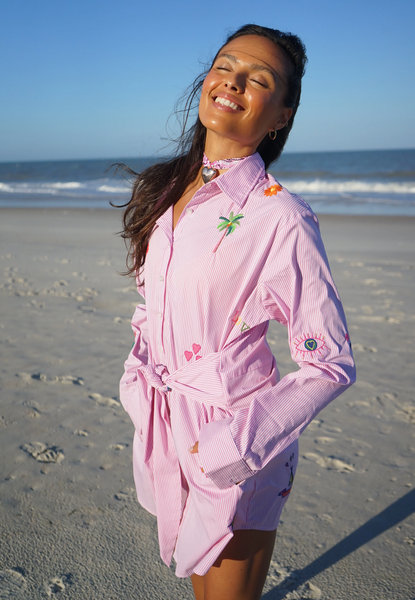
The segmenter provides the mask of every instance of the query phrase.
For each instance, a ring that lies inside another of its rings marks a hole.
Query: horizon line
[[[16,159],[0,160],[0,164],[28,163],[43,162],[63,162],[86,161],[114,161],[123,159],[130,160],[145,160],[147,159],[162,160],[169,157],[155,154],[144,156],[120,156],[116,159],[114,156],[110,157],[79,158],[64,158],[54,159],[50,158],[30,159]],[[365,149],[333,150],[329,149],[325,150],[303,151],[284,151],[280,156],[287,155],[309,154],[346,153],[375,152],[415,151],[415,147],[405,147],[401,148],[387,148]]]

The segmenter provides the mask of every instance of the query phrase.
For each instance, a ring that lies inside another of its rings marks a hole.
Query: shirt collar
[[[223,173],[217,178],[212,181],[212,184],[216,184],[220,189],[225,194],[241,207],[244,205],[249,195],[259,180],[265,176],[265,165],[260,155],[257,152],[238,163]]]
[[[204,186],[199,189],[195,196],[200,192],[207,191],[209,186],[216,186],[241,208],[243,207],[249,195],[259,180],[265,176],[265,165],[260,155],[256,152],[233,166]],[[156,222],[158,226],[162,228],[170,240],[172,236],[173,207],[171,205],[166,211]]]

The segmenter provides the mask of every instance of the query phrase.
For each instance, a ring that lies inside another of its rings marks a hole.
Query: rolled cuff
[[[229,426],[233,419],[230,417],[225,419],[210,422],[201,427],[199,439],[199,460],[206,476],[210,478],[219,489],[225,489],[237,484],[246,479],[255,475],[256,471],[251,470],[244,460],[240,456],[230,431]]]

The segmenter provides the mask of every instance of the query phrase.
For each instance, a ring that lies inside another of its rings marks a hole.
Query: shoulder
[[[310,206],[304,199],[297,195],[292,193],[282,185],[270,173],[266,173],[261,177],[248,198],[248,202],[253,209],[256,208],[273,222],[280,227],[291,222],[301,220],[305,217],[310,217],[318,224],[318,220]]]

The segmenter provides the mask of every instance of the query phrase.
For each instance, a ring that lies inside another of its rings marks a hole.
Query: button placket
[[[170,243],[166,248],[164,254],[161,266],[159,277],[158,297],[159,299],[158,305],[159,309],[158,314],[158,319],[159,323],[158,328],[158,347],[161,354],[164,354],[163,335],[165,304],[166,282],[167,275],[167,271],[171,255],[172,249]]]

